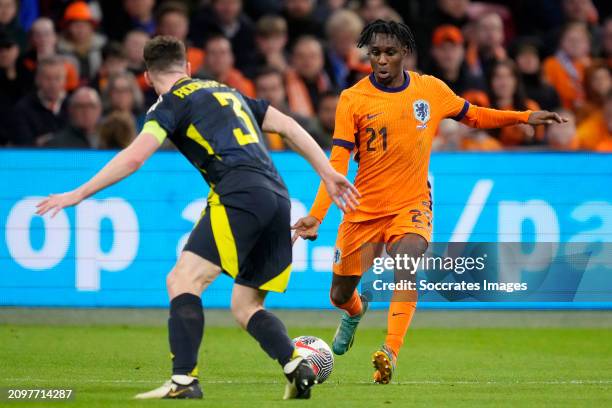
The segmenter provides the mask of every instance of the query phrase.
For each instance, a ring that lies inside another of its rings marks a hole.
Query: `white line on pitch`
[[[413,380],[411,381],[403,381],[392,383],[392,385],[522,385],[603,385],[612,384],[612,380],[555,380],[533,381],[523,381],[519,380],[513,381],[455,381],[421,380]],[[285,382],[277,381],[270,381],[218,380],[210,380],[202,379],[200,382],[204,384],[280,384]],[[160,380],[113,380],[86,379],[78,381],[81,383],[144,383],[154,384]],[[50,379],[36,379],[24,377],[25,378],[5,378],[1,380],[8,383],[15,382],[31,382],[48,383]],[[339,384],[369,384],[373,382],[369,381],[342,382],[329,381],[330,383]],[[71,380],[59,381],[53,378],[54,383],[69,383]]]

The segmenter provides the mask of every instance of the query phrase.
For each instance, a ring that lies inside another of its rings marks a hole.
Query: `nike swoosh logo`
[[[184,393],[191,389],[189,388],[183,388],[183,389],[176,391],[170,391],[167,396],[173,398],[179,396]]]
[[[407,315],[407,313],[399,312],[394,312],[393,311],[392,316],[404,315]]]
[[[370,120],[380,115],[381,114],[383,113],[377,113],[375,114],[369,114],[367,115],[367,119]]]

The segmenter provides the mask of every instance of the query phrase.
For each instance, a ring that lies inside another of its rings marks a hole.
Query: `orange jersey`
[[[430,190],[427,178],[432,142],[442,119],[453,118],[475,128],[496,128],[526,122],[532,112],[503,111],[475,106],[458,96],[442,81],[432,76],[408,72],[403,85],[396,88],[386,88],[375,81],[373,74],[364,78],[352,87],[342,92],[337,108],[332,153],[329,161],[335,169],[346,174],[348,168],[349,152],[353,151],[359,164],[355,184],[362,196],[357,210],[346,214],[343,221],[360,222],[395,214],[419,205],[431,206]],[[322,222],[331,202],[324,187],[321,184],[310,214]]]
[[[397,88],[386,88],[375,82],[372,75],[364,78],[352,87],[342,92],[337,109],[334,136],[334,144],[354,149],[355,159],[359,164],[355,185],[362,195],[358,209],[346,215],[344,220],[356,222],[367,220],[399,212],[411,203],[431,201],[427,177],[432,141],[441,120],[450,117],[461,119],[470,105],[463,99],[455,95],[448,86],[435,77],[409,72],[403,85]]]

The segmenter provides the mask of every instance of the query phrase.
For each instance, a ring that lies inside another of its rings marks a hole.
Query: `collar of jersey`
[[[393,93],[402,91],[408,87],[410,82],[410,76],[408,72],[404,71],[404,83],[397,87],[387,87],[377,82],[373,72],[369,75],[369,79],[372,85],[378,89],[384,92],[388,92]]]
[[[184,77],[178,80],[174,83],[173,87],[181,83],[191,79],[191,77],[187,76]]]

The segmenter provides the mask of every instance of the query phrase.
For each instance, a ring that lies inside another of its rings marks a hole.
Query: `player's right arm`
[[[93,177],[88,181],[74,190],[62,194],[51,195],[37,205],[37,214],[42,215],[52,210],[52,217],[64,208],[76,205],[85,199],[127,177],[139,169],[150,156],[159,148],[160,144],[157,138],[152,133],[144,132],[126,148],[120,152],[110,161]]]
[[[42,215],[52,210],[52,217],[64,208],[76,205],[85,199],[127,177],[139,169],[144,163],[160,146],[167,135],[174,131],[176,125],[175,110],[172,106],[171,102],[160,97],[147,113],[145,124],[141,133],[129,146],[120,152],[93,177],[88,181],[74,190],[60,194],[51,195],[37,205],[37,214]]]
[[[314,140],[294,119],[270,106],[266,111],[262,125],[262,130],[269,132],[274,132],[279,133],[284,136],[297,151],[300,154],[307,159],[320,176],[327,194],[343,211],[354,210],[358,204],[359,191],[347,180],[345,176],[332,167],[324,153]]]
[[[350,155],[355,145],[355,133],[357,128],[353,114],[349,98],[345,92],[341,94],[336,113],[333,145],[329,161],[331,166],[340,173],[346,176],[348,171]],[[315,200],[308,216],[299,219],[292,228],[296,230],[291,241],[295,242],[299,236],[304,239],[313,240],[317,238],[319,227],[328,211],[331,204],[331,200],[322,183],[319,187]]]

